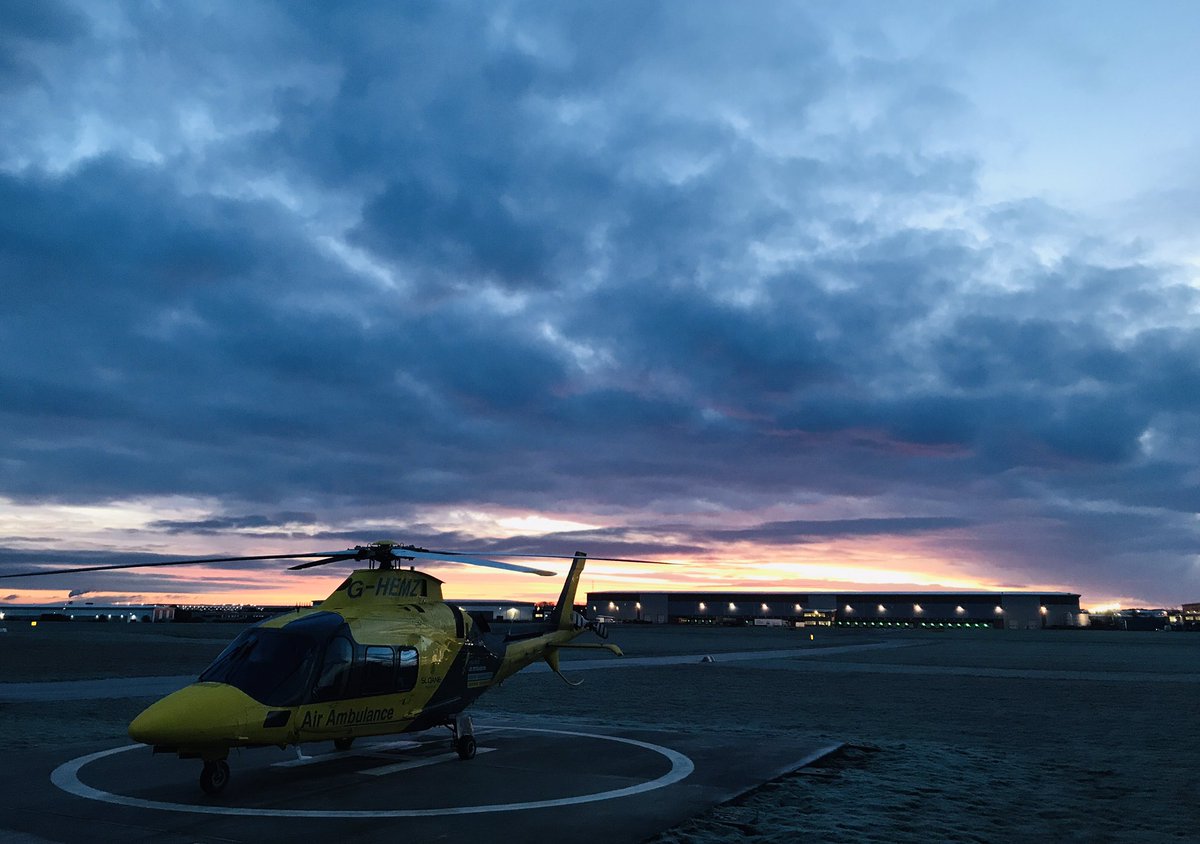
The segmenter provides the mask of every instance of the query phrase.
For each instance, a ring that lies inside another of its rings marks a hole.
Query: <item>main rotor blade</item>
[[[339,553],[339,554],[321,559],[314,560],[296,565],[288,567],[286,571],[297,571],[356,558],[356,555],[352,553]]]
[[[554,576],[555,572],[509,563],[458,554],[450,552],[423,551],[401,548],[393,548],[392,553],[395,558],[402,559],[410,559],[417,558],[450,562],[454,562],[518,572],[536,574],[542,576]]]
[[[24,577],[31,577],[99,571],[157,567],[191,565],[210,563],[284,559],[294,559],[320,556],[332,558],[331,560],[353,558],[357,554],[356,550],[333,552],[317,552],[294,554],[276,554],[195,559],[87,566],[0,575],[0,579]]]
[[[561,559],[570,560],[574,555],[558,554],[526,553],[505,553],[483,552],[494,557],[529,558],[538,558]],[[608,561],[660,565],[682,565],[681,563],[657,560],[651,560],[624,558],[617,558],[594,556],[587,554],[587,561]],[[469,552],[446,552],[450,553],[471,553]]]

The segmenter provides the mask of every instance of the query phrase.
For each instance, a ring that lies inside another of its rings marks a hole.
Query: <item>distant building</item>
[[[523,622],[532,621],[542,616],[544,612],[541,605],[531,602],[484,600],[474,600],[458,601],[448,600],[447,603],[452,603],[474,617],[482,617],[491,622]]]
[[[1179,614],[1172,618],[1173,625],[1178,629],[1189,631],[1200,631],[1200,603],[1183,603]]]
[[[686,624],[747,625],[775,618],[790,626],[874,627],[903,626],[950,627],[961,626],[1023,629],[1079,626],[1086,614],[1081,612],[1078,594],[1053,592],[722,592],[588,592],[587,609],[589,616],[628,622]]]
[[[192,605],[176,605],[173,620],[177,622],[192,623],[209,623],[213,622],[247,624],[257,622],[286,613],[308,608],[309,605],[258,605],[228,604],[218,605],[194,604]]]
[[[0,620],[136,622],[226,623],[249,624],[304,608],[296,605],[194,604],[166,605],[115,605],[68,602],[48,605],[0,605]],[[545,618],[553,608],[553,603],[538,604],[520,601],[470,600],[452,602],[468,612],[492,622],[527,622]],[[311,606],[318,606],[321,602],[316,600]]]
[[[1099,629],[1108,629],[1138,631],[1166,630],[1172,626],[1171,611],[1160,608],[1151,609],[1141,608],[1131,608],[1091,614],[1091,627]]]
[[[59,604],[41,605],[0,605],[0,620],[16,621],[20,620],[35,621],[69,621],[136,622],[157,622],[173,620],[174,607],[163,605],[110,605],[87,602],[83,603],[68,602]]]

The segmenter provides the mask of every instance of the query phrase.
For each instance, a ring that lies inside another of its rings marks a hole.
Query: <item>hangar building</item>
[[[77,604],[69,602],[64,604],[40,605],[0,605],[0,621],[7,619],[12,621],[25,620],[67,621],[72,620],[135,622],[168,621],[173,618],[174,608],[160,605],[100,605],[92,603]]]
[[[589,615],[631,622],[734,625],[747,624],[860,627],[865,626],[980,626],[1007,629],[1037,629],[1045,627],[1079,626],[1087,616],[1080,611],[1080,594],[1056,592],[622,592],[588,592],[587,607]]]

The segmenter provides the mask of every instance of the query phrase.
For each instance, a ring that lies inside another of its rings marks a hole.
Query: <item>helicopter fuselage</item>
[[[518,637],[492,633],[458,607],[442,600],[441,581],[423,572],[390,568],[355,571],[320,605],[275,617],[242,632],[200,676],[198,681],[151,705],[129,725],[130,736],[163,752],[173,752],[187,758],[224,759],[232,747],[286,745],[325,740],[347,743],[358,737],[410,732],[447,724],[489,688],[538,659],[546,659],[557,671],[557,651],[585,630],[582,619],[567,616]]]

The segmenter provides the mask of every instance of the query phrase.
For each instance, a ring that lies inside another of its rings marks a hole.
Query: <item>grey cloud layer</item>
[[[939,131],[970,120],[972,105],[931,66],[886,55],[841,56],[828,32],[788,5],[747,16],[734,5],[496,5],[225,8],[199,22],[187,6],[129,6],[98,12],[52,7],[10,24],[3,48],[0,159],[0,360],[0,494],[22,501],[96,501],[169,493],[221,497],[229,512],[159,530],[239,531],[390,506],[401,524],[420,504],[460,502],[690,522],[690,548],[714,547],[738,533],[709,526],[699,514],[850,496],[867,501],[879,533],[912,533],[921,523],[971,537],[959,547],[1024,580],[1059,579],[1159,600],[1199,586],[1190,518],[1199,507],[1200,334],[1196,292],[1177,270],[1089,240],[1068,215],[1038,202],[974,208],[977,162],[970,147],[944,144]],[[983,525],[1038,523],[1023,544]],[[1127,521],[1094,544],[1099,511]],[[1067,245],[1049,261],[1030,247],[1043,238]],[[744,537],[771,543],[791,534],[775,529]],[[968,209],[930,226],[933,210]]]

